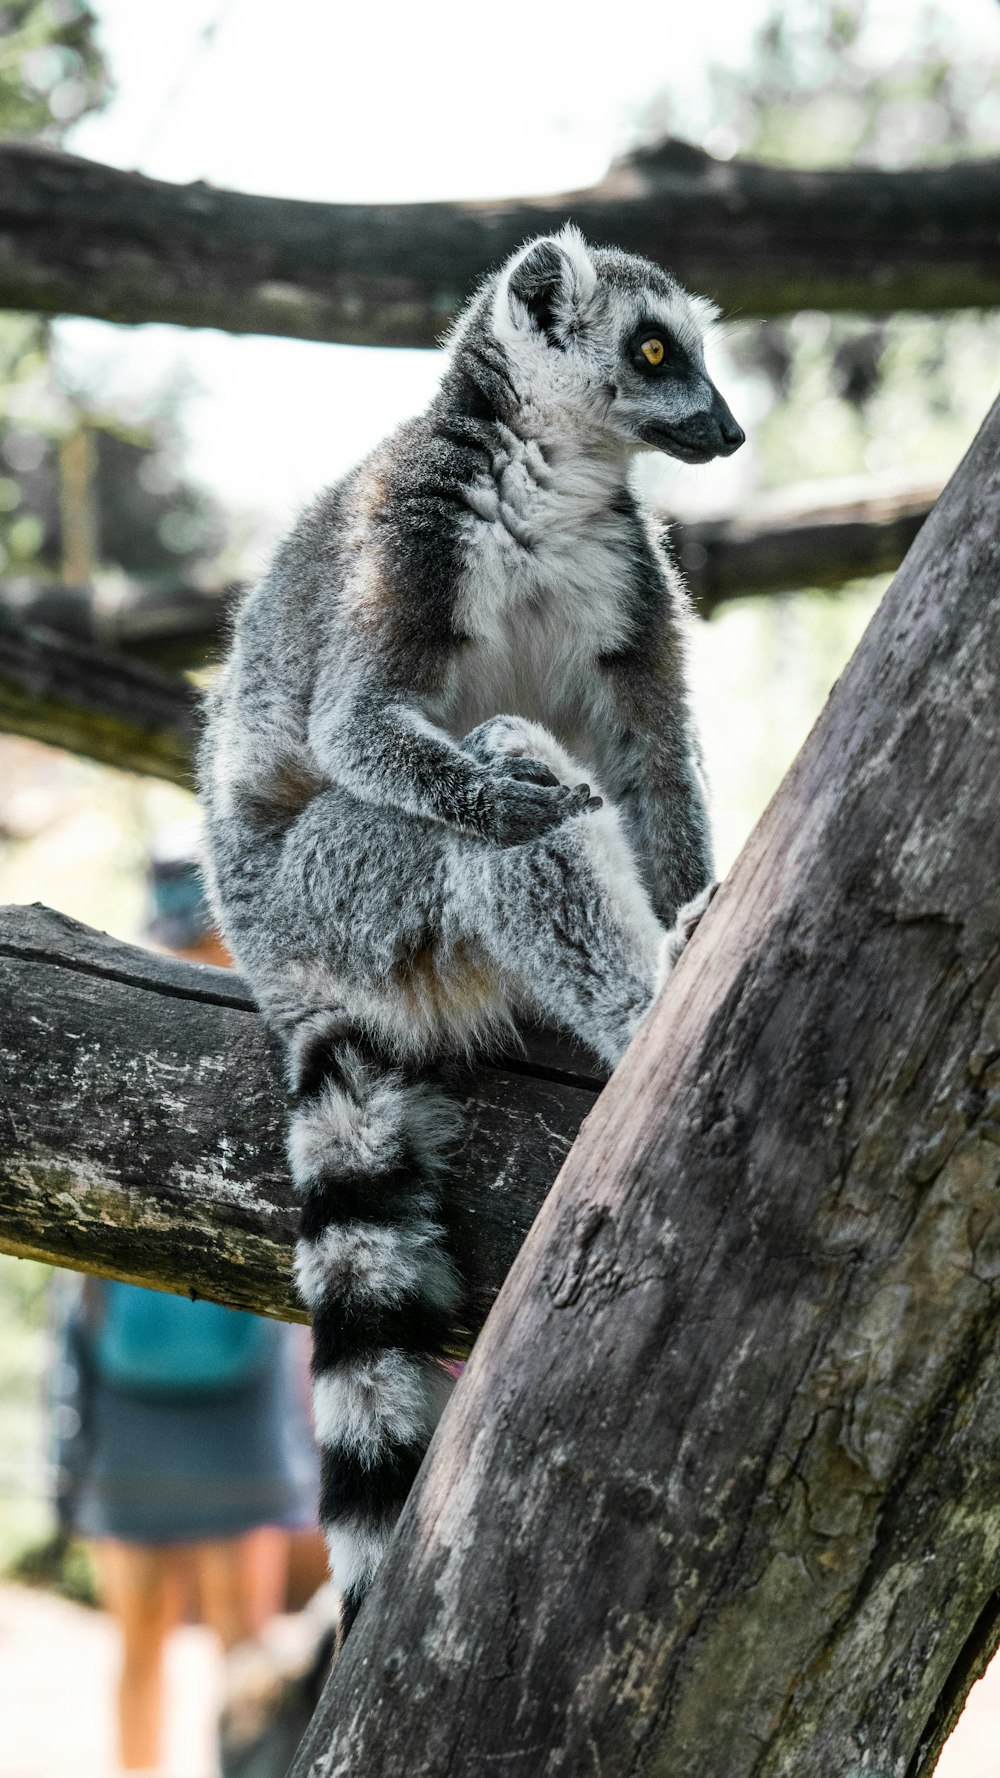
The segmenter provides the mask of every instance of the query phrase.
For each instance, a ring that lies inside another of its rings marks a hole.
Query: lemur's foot
[[[516,762],[547,770],[551,778],[562,784],[573,786],[581,781],[582,768],[543,725],[513,715],[501,714],[488,719],[466,736],[460,744],[463,750],[484,762],[494,762],[506,773],[516,773]]]
[[[678,911],[673,928],[665,934],[661,950],[653,999],[657,998],[676,965],[683,950],[695,932],[719,887],[718,882],[713,882],[687,903]]]
[[[487,837],[501,846],[519,845],[548,832],[576,814],[602,807],[602,798],[592,793],[590,785],[579,781],[579,769],[543,726],[512,716],[501,715],[487,720],[463,739],[460,747],[492,770],[494,780],[484,787]]]

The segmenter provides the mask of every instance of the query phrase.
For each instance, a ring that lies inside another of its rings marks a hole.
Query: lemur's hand
[[[531,751],[532,744],[551,747],[556,764],[566,758],[551,736],[537,726],[515,716],[500,715],[487,719],[463,739],[459,746],[479,761],[489,774],[480,789],[481,829],[488,840],[503,847],[515,846],[544,835],[581,811],[602,807],[602,798],[592,794],[588,784],[569,784]]]
[[[585,809],[600,808],[602,799],[591,794],[589,785],[566,786],[542,763],[532,758],[495,758],[491,776],[483,785],[481,807],[484,816],[483,829],[486,838],[503,847],[516,846],[543,835]]]

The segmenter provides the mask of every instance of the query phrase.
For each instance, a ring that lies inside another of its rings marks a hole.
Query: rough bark
[[[573,1149],[488,1320],[294,1772],[444,1778],[493,1772],[706,1778],[921,1778],[998,1626],[1000,1398],[1000,790],[1000,403],[929,519],[809,741]]]
[[[590,190],[498,201],[372,205],[306,203],[153,180],[30,144],[0,146],[0,306],[136,323],[157,321],[322,340],[394,346],[433,346],[476,280],[527,237],[574,219],[592,239],[646,254],[738,314],[772,315],[802,309],[935,310],[1000,302],[1000,160],[898,172],[861,168],[803,172],[741,160],[721,162],[684,143],[668,141],[616,163]]]
[[[20,625],[0,607],[0,731],[34,738],[119,768],[161,777],[189,787],[191,782],[191,753],[196,730],[197,695],[184,679],[49,632]]]
[[[227,971],[145,953],[41,908],[0,909],[0,1250],[294,1319],[304,1319],[290,1276],[297,1212],[283,1154],[280,1065],[242,981]],[[450,1220],[469,1289],[454,1347],[461,1353],[480,1325],[604,1077],[599,1064],[554,1035],[533,1032],[524,1055],[504,1058],[455,1085],[467,1122]]]

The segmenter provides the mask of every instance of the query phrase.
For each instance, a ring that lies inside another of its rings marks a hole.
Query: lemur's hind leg
[[[460,845],[451,856],[449,917],[476,938],[501,972],[515,998],[569,1028],[615,1065],[650,1007],[679,952],[678,933],[666,933],[654,913],[616,809],[605,802],[576,815],[542,837],[516,847]],[[492,756],[547,769],[558,782],[577,784],[588,775],[548,732],[539,726],[506,715],[481,726],[464,744],[482,758]]]

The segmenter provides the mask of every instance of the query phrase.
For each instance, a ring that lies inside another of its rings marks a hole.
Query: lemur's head
[[[624,448],[652,448],[693,464],[732,454],[746,437],[704,367],[703,336],[716,311],[707,300],[688,294],[670,275],[647,260],[615,249],[593,249],[570,224],[557,235],[539,237],[514,254],[482,291],[455,333],[456,360],[489,344],[494,350],[521,408],[550,409],[566,422],[575,417],[587,433],[601,433]]]

